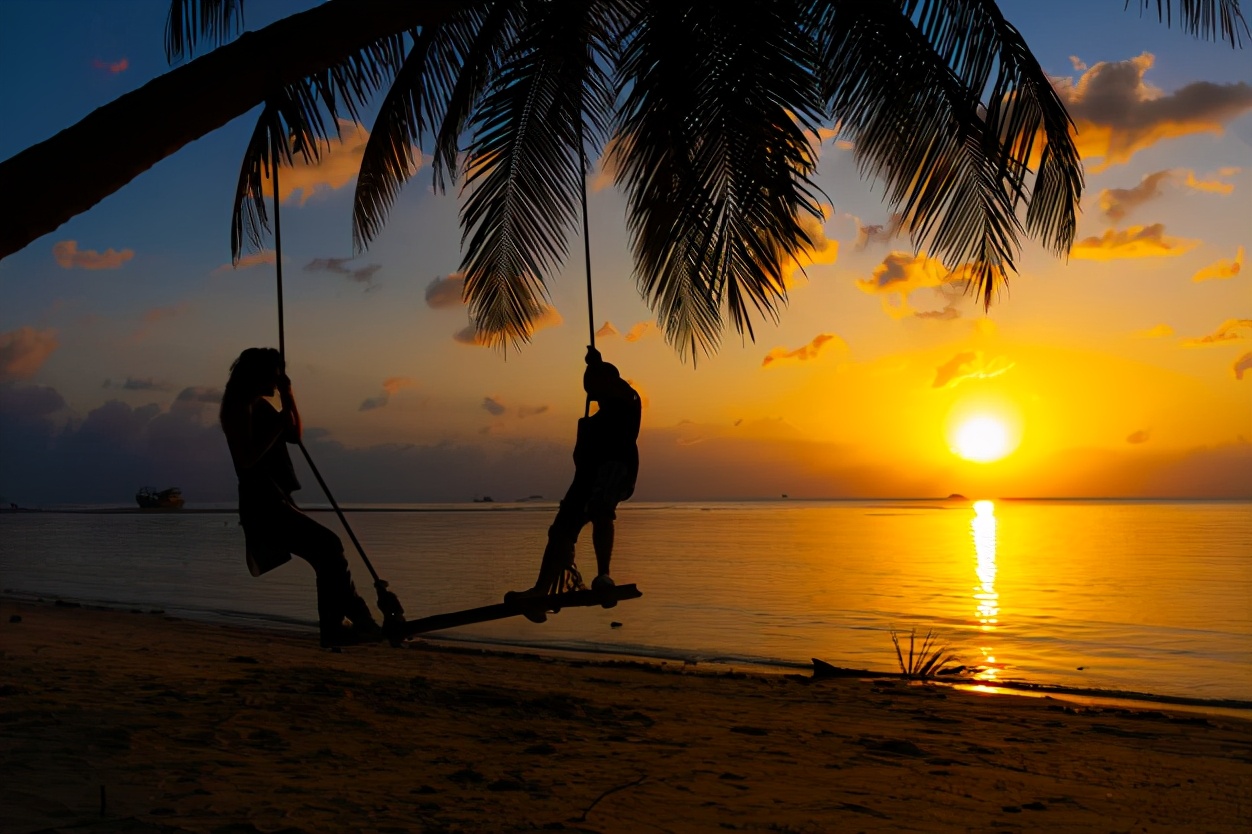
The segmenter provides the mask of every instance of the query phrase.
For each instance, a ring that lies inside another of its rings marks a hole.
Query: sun
[[[983,415],[966,419],[957,426],[951,437],[952,450],[961,457],[974,462],[987,463],[1001,459],[1013,450],[1013,442],[1008,428],[1003,421],[995,417]]]

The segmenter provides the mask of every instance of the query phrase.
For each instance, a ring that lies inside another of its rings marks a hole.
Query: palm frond
[[[283,88],[269,96],[244,153],[231,219],[232,260],[238,261],[245,246],[259,250],[269,229],[263,183],[272,176],[273,166],[290,165],[296,153],[308,164],[317,163],[332,134],[339,136],[341,113],[358,122],[360,109],[372,93],[388,82],[402,62],[403,35],[391,35],[373,42],[338,64]]]
[[[354,198],[353,235],[355,249],[362,251],[381,230],[401,188],[420,164],[413,149],[420,146],[425,135],[439,126],[433,167],[437,187],[442,189],[444,168],[455,170],[458,143],[464,124],[487,83],[494,61],[516,40],[516,30],[524,18],[524,4],[518,0],[510,0],[486,6],[471,6],[441,25],[425,27],[416,37],[382,103],[363,155]]]
[[[1244,36],[1249,35],[1248,25],[1242,14],[1238,0],[1180,0],[1178,14],[1181,26],[1191,35],[1207,40],[1220,40],[1228,42],[1234,48],[1241,48]],[[1139,0],[1140,14],[1155,5],[1158,18],[1169,26],[1173,26],[1174,3],[1170,0]],[[1125,7],[1129,8],[1133,0],[1126,0]]]
[[[529,340],[533,322],[545,305],[545,276],[560,266],[565,256],[568,231],[574,220],[584,176],[578,144],[581,136],[595,149],[602,145],[613,96],[602,55],[606,46],[605,3],[576,0],[530,3],[524,30],[477,111],[467,161],[466,188],[469,193],[462,207],[465,295],[477,331],[487,344],[498,347]]]
[[[199,39],[204,38],[213,47],[219,46],[244,27],[243,0],[171,0],[166,24],[165,41],[166,59],[171,63],[188,56],[193,52]]]
[[[752,339],[754,314],[773,319],[786,299],[783,271],[787,262],[813,244],[799,222],[802,212],[821,218],[820,193],[812,178],[817,158],[807,136],[822,118],[811,44],[796,23],[804,3],[781,0],[745,1],[718,6],[714,14],[700,2],[650,2],[642,4],[625,39],[618,84],[625,91],[614,151],[618,180],[628,195],[628,224],[636,260],[636,280],[669,341],[683,358],[715,352],[726,324]]]
[[[242,160],[231,219],[231,241],[232,263],[238,263],[245,246],[255,251],[263,248],[265,236],[270,230],[264,185],[284,156],[290,162],[291,146],[286,140],[286,129],[281,119],[279,106],[267,102],[258,118]]]
[[[829,106],[855,144],[860,170],[885,182],[887,204],[900,211],[916,245],[926,245],[953,269],[967,263],[971,285],[988,305],[995,289],[1013,269],[1021,231],[1037,236],[1058,253],[1067,252],[1073,239],[1083,174],[1065,109],[1020,37],[989,0],[904,0],[899,4],[820,3],[812,28],[822,48],[821,71]],[[1033,158],[1039,157],[1033,191],[1028,184]],[[1026,205],[1024,226],[1016,211]]]

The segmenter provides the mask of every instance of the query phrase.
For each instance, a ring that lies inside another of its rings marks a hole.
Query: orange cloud
[[[1173,335],[1174,331],[1172,327],[1167,324],[1161,323],[1142,331],[1138,331],[1134,334],[1139,338],[1150,339],[1165,338]]]
[[[1076,143],[1083,160],[1098,158],[1101,162],[1087,169],[1093,173],[1127,161],[1136,153],[1166,139],[1201,133],[1222,134],[1224,124],[1252,109],[1252,86],[1244,82],[1229,84],[1197,82],[1186,85],[1171,93],[1166,93],[1146,83],[1144,77],[1155,61],[1153,54],[1145,53],[1122,62],[1100,62],[1086,70],[1076,82],[1068,78],[1052,80],[1077,127]]]
[[[811,241],[813,248],[801,256],[807,266],[834,264],[838,257],[839,242],[831,239],[826,234],[824,222],[833,210],[832,206],[822,205],[823,215],[821,219],[805,214],[800,216],[799,224]],[[783,267],[784,288],[791,289],[796,285],[796,271],[803,272],[804,267],[798,259],[791,259]]]
[[[48,358],[60,346],[53,329],[36,330],[28,325],[15,330],[0,334],[0,382],[29,379],[34,376]]]
[[[391,397],[401,390],[416,386],[416,381],[406,376],[396,376],[387,378],[383,381],[381,393],[377,397],[368,398],[361,403],[358,410],[364,412],[382,408],[389,404]]]
[[[433,309],[443,309],[463,307],[464,273],[458,272],[439,278],[435,278],[427,287],[425,293],[426,305]]]
[[[1239,357],[1232,366],[1232,370],[1237,380],[1242,380],[1245,372],[1252,370],[1252,352],[1248,352]]]
[[[1252,335],[1252,319],[1228,319],[1219,326],[1213,333],[1200,337],[1184,340],[1182,344],[1186,347],[1201,347],[1245,340]]]
[[[1139,444],[1146,443],[1150,438],[1150,430],[1145,429],[1134,432],[1127,436],[1126,442],[1132,444]]]
[[[1092,236],[1075,243],[1070,255],[1076,259],[1103,261],[1135,258],[1176,256],[1195,248],[1201,241],[1166,237],[1163,224],[1158,223],[1147,226],[1132,226],[1124,230],[1109,229],[1099,237]]]
[[[777,347],[771,350],[764,358],[762,362],[762,367],[768,367],[774,364],[787,361],[797,361],[802,362],[815,359],[829,343],[836,347],[846,347],[846,343],[838,335],[831,333],[821,333],[805,345],[793,350]]]
[[[1223,194],[1231,194],[1234,190],[1234,184],[1221,181],[1220,177],[1229,177],[1239,173],[1241,169],[1237,167],[1219,169],[1218,179],[1198,179],[1193,171],[1187,170],[1184,182],[1186,186],[1194,190]]]
[[[883,295],[883,306],[885,311],[894,318],[900,318],[913,313],[908,304],[908,295],[915,290],[940,286],[955,275],[944,266],[941,261],[931,258],[924,253],[914,256],[906,252],[892,251],[875,270],[869,279],[857,279],[857,286],[867,293]]]
[[[618,334],[618,331],[610,322],[606,320],[605,324],[594,333],[598,337],[610,337]]]
[[[387,394],[392,395],[405,388],[413,387],[417,384],[411,377],[403,376],[391,377],[384,380],[382,384],[383,389]]]
[[[173,306],[151,308],[143,312],[140,318],[141,324],[139,328],[130,335],[131,342],[140,342],[147,338],[156,324],[165,320],[178,317],[186,313],[189,308],[188,304],[184,302]]]
[[[97,59],[93,59],[93,66],[97,69],[105,70],[112,74],[118,74],[125,71],[129,66],[129,60],[123,56],[120,60],[112,62],[107,62]]]
[[[231,264],[224,264],[214,269],[212,274],[216,274],[233,269],[244,269],[256,266],[276,263],[276,253],[272,250],[262,250],[257,252],[248,254],[241,256],[237,263]]]
[[[965,351],[957,354],[936,369],[936,375],[931,387],[937,388],[954,387],[965,381],[975,379],[988,379],[1000,376],[1013,368],[1015,364],[1003,357],[994,357],[988,360],[984,359],[982,353],[977,351]]]
[[[1245,254],[1243,246],[1238,246],[1234,261],[1220,260],[1203,268],[1192,276],[1192,282],[1220,279],[1227,279],[1237,276],[1241,271]]]
[[[280,172],[280,199],[284,202],[290,202],[299,193],[298,205],[303,205],[315,195],[344,187],[356,179],[365,147],[370,133],[361,125],[342,118],[339,122],[340,136],[332,138],[321,146],[321,158],[316,164],[310,164],[297,155],[292,166],[283,168]],[[263,193],[273,193],[268,175],[264,180]],[[415,150],[415,159],[419,169],[422,161],[421,153]]]
[[[656,326],[651,321],[637,322],[624,336],[625,341],[633,343],[638,341],[650,332],[654,330]]]
[[[618,170],[618,150],[619,140],[617,136],[612,136],[606,143],[598,163],[594,168],[588,182],[588,189],[594,193],[614,185]]]
[[[69,269],[77,268],[90,270],[117,269],[134,257],[134,251],[130,249],[118,251],[111,248],[102,253],[95,250],[79,250],[75,240],[67,240],[54,243],[52,250],[55,260],[62,268]]]

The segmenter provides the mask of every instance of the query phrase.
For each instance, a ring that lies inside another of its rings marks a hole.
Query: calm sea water
[[[841,666],[894,671],[897,665],[888,630],[934,629],[966,665],[982,667],[985,681],[1010,680],[1202,698],[1252,700],[1252,504],[1245,502],[1029,502],[794,502],[624,505],[619,512],[614,578],[637,583],[645,596],[612,609],[570,609],[537,626],[519,617],[455,630],[444,636],[553,648],[592,650],[702,662],[806,666],[813,656]],[[158,607],[179,615],[314,630],[313,572],[299,559],[257,580],[244,567],[242,533],[232,513],[89,514],[44,512],[0,514],[0,588],[17,596],[54,596],[129,606]],[[393,512],[348,512],[350,523],[382,576],[391,582],[411,618],[498,602],[505,591],[531,585],[554,509],[551,504],[414,506]],[[578,560],[588,573],[594,565],[587,531]],[[354,574],[369,599],[368,574],[352,554]],[[340,530],[332,513],[317,513],[316,519]]]

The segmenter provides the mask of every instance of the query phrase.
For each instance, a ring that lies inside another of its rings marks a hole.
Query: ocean
[[[567,609],[538,626],[518,617],[430,635],[446,639],[657,658],[668,662],[799,670],[818,658],[840,667],[897,671],[891,635],[932,632],[985,685],[1016,681],[1053,686],[1211,700],[1252,701],[1252,503],[1244,501],[933,501],[927,500],[779,501],[736,503],[629,503],[619,508],[613,575],[619,583],[635,582],[645,596],[610,608]],[[250,577],[244,564],[243,536],[232,510],[190,507],[182,511],[111,512],[87,511],[0,512],[0,588],[11,598],[55,598],[164,612],[195,619],[316,632],[312,570],[298,559],[261,578]],[[410,618],[491,604],[534,581],[554,503],[345,507],[351,525],[380,575],[391,583]],[[373,601],[370,578],[344,535],[361,594]],[[579,546],[579,565],[589,580],[595,565],[587,529]],[[343,534],[333,512],[316,512],[313,517]]]

